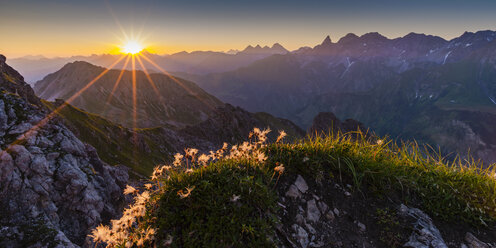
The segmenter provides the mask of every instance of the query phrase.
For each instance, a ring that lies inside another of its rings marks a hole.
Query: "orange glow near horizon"
[[[9,150],[14,145],[37,133],[38,130],[59,114],[61,110],[71,103],[112,69],[125,58],[126,59],[110,94],[106,100],[103,112],[105,111],[107,106],[120,83],[126,70],[127,65],[131,62],[132,96],[132,113],[133,123],[132,127],[134,144],[137,145],[138,141],[137,131],[139,128],[137,124],[138,116],[137,82],[136,65],[136,60],[140,65],[148,81],[157,95],[159,96],[159,101],[165,106],[164,102],[156,86],[142,60],[143,59],[155,67],[162,73],[166,75],[174,82],[189,93],[195,95],[192,90],[166,71],[145,55],[140,53],[142,48],[139,42],[126,47],[125,53],[114,61],[111,65],[90,81],[83,87],[70,97],[61,105],[56,108],[43,119],[22,135],[0,152],[0,155]],[[199,100],[203,102],[208,107],[214,109],[205,99],[195,96]],[[136,160],[136,150],[135,150],[134,159]]]

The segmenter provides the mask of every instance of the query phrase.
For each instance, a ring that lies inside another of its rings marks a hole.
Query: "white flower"
[[[199,156],[198,161],[201,165],[206,166],[209,160],[210,160],[210,156],[203,154]]]
[[[276,143],[278,143],[287,136],[286,132],[284,130],[280,130],[282,131],[279,131],[279,135],[276,141]]]
[[[282,174],[284,172],[285,168],[283,165],[284,164],[280,164],[280,165],[275,167],[274,170],[274,171],[280,173],[278,174]]]
[[[125,188],[123,193],[126,195],[131,194],[133,194],[137,192],[137,191],[134,187],[127,185],[126,184],[126,188]]]
[[[239,195],[235,195],[233,194],[230,200],[232,202],[237,202],[241,197]]]
[[[174,157],[175,161],[174,159],[173,165],[177,167],[178,166],[180,165],[182,160],[184,156],[179,153],[176,153]]]
[[[195,187],[195,186],[191,187],[186,187],[186,191],[182,190],[178,191],[177,193],[180,197],[182,199],[189,197],[191,193]]]

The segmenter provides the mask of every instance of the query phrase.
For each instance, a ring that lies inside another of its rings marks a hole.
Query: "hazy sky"
[[[465,31],[473,31],[489,29],[496,31],[496,0],[379,0],[261,1],[179,0],[175,1],[139,0],[90,0],[82,1],[60,0],[53,1],[49,0],[0,0],[0,53],[10,57],[39,54],[50,56],[87,55],[87,54],[115,52],[124,37],[117,23],[119,23],[128,35],[138,37],[154,52],[163,53],[171,53],[181,51],[242,49],[249,44],[271,45],[277,41],[290,50],[303,46],[313,46],[319,43],[329,34],[334,42],[349,32],[360,35],[367,32],[377,31],[390,38],[401,36],[413,31],[441,36],[448,39],[461,35]]]

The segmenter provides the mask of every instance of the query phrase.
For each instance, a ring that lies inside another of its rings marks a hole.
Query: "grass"
[[[322,173],[335,175],[337,181],[341,177],[347,177],[353,180],[357,189],[364,187],[383,194],[399,193],[405,202],[419,200],[421,208],[433,215],[449,221],[462,221],[477,225],[485,225],[496,220],[496,181],[494,177],[494,165],[481,170],[481,162],[471,160],[467,161],[458,158],[453,162],[448,162],[438,154],[431,151],[427,148],[422,149],[414,142],[397,145],[388,140],[381,140],[380,144],[374,143],[365,139],[351,139],[351,135],[338,134],[325,138],[318,138],[303,140],[295,144],[274,144],[269,146],[267,153],[272,163],[280,162],[286,165],[289,172],[303,174],[311,178]]]
[[[164,192],[160,197],[158,213],[158,233],[171,235],[175,240],[173,247],[246,247],[247,243],[251,247],[273,247],[270,237],[274,234],[274,215],[277,196],[270,186],[270,174],[261,167],[248,161],[242,162],[230,160],[213,164],[202,171],[196,171],[192,174],[174,173],[164,186]],[[188,198],[182,199],[176,192],[185,189],[187,187],[195,187]],[[167,236],[157,238],[165,240]]]
[[[190,159],[176,158],[182,165],[157,167],[150,183],[147,188],[152,196],[146,206],[146,216],[137,219],[137,224],[129,227],[128,242],[135,242],[136,237],[145,237],[146,228],[153,228],[155,236],[147,239],[147,245],[155,244],[162,246],[169,244],[174,247],[275,247],[274,231],[277,224],[277,194],[278,186],[277,165],[283,165],[282,177],[299,174],[310,180],[329,185],[345,180],[354,182],[355,190],[359,192],[370,192],[383,196],[401,195],[399,201],[416,206],[436,217],[455,223],[463,222],[482,226],[496,221],[496,182],[493,176],[494,169],[479,169],[477,162],[462,163],[460,159],[449,163],[435,153],[429,153],[414,143],[395,144],[385,138],[381,140],[364,138],[362,133],[332,135],[324,138],[306,138],[295,143],[260,145],[255,145],[250,141],[245,156],[231,156],[245,150],[246,145],[233,147],[229,155],[215,156],[210,163],[199,166],[200,157],[186,154]],[[387,213],[378,213],[379,220],[394,221]],[[268,158],[257,160],[261,153]]]

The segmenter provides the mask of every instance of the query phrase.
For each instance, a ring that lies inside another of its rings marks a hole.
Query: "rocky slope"
[[[181,127],[187,124],[195,124],[205,120],[212,114],[214,109],[222,104],[218,99],[208,94],[192,82],[158,73],[151,73],[149,79],[143,71],[136,71],[136,125],[141,128],[154,127],[166,125],[175,125]],[[89,112],[99,114],[112,121],[127,127],[134,127],[134,113],[132,71],[126,71],[120,76],[120,70],[110,70],[70,103]],[[42,80],[36,83],[35,92],[41,98],[51,101],[58,99],[66,100],[74,95],[105,70],[105,68],[92,65],[86,62],[74,62],[66,65],[58,71],[49,75]],[[120,77],[119,85],[115,86]]]
[[[292,175],[282,180],[278,193],[280,210],[278,213],[281,223],[277,228],[277,236],[281,243],[278,247],[368,247],[446,248],[451,247],[461,248],[496,247],[496,234],[493,227],[487,228],[474,228],[469,225],[458,223],[455,229],[451,223],[438,219],[434,219],[420,209],[398,203],[398,199],[383,201],[365,191],[355,192],[351,184],[335,183],[331,186],[299,175]]]
[[[206,152],[217,149],[222,146],[223,142],[237,143],[243,140],[254,127],[267,128],[286,131],[292,139],[301,138],[305,135],[304,131],[288,120],[277,118],[265,113],[252,114],[238,107],[227,105],[215,109],[211,117],[203,122],[179,129],[169,126],[139,129],[134,132],[130,129],[121,126],[99,116],[68,105],[60,111],[59,115],[66,125],[72,131],[83,141],[95,147],[103,160],[111,165],[120,164],[132,168],[134,172],[148,176],[156,165],[170,162],[174,154],[182,151],[187,147],[194,147]],[[61,101],[54,103],[43,101],[52,110],[61,105]],[[276,138],[276,132],[269,137],[273,142]]]
[[[117,215],[122,204],[122,188],[126,184],[128,176],[125,169],[109,166],[100,160],[94,148],[82,142],[59,120],[54,119],[37,126],[44,118],[48,112],[42,105],[31,89],[19,74],[5,63],[5,57],[0,55],[0,145],[2,149],[0,156],[0,206],[2,210],[0,216],[0,247],[75,247],[84,244],[89,229]],[[29,130],[34,131],[23,136]]]

